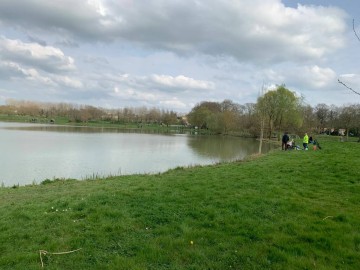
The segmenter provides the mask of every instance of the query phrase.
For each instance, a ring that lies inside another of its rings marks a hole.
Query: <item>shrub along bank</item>
[[[0,188],[0,269],[61,269],[360,269],[360,174],[358,169],[360,161],[360,143],[343,142],[321,139],[322,151],[275,151],[267,155],[238,162],[219,164],[211,166],[174,169],[162,174],[113,177],[101,180],[77,181],[73,180],[57,181],[40,185],[15,188]]]

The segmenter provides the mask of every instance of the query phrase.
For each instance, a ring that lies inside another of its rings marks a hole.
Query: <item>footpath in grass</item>
[[[353,142],[341,142],[322,139],[323,150],[317,151],[275,151],[267,155],[245,161],[203,167],[179,168],[157,175],[141,175],[114,177],[109,179],[86,181],[57,181],[43,185],[0,189],[0,269],[360,269],[360,144]]]

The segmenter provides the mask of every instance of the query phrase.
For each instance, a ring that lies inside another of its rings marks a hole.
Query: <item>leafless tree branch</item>
[[[338,79],[338,83],[342,84],[345,87],[353,92],[358,95],[360,95],[360,93],[356,91],[350,87],[348,86],[344,83]],[[356,31],[355,26],[355,19],[353,19],[353,31],[355,35],[359,42],[360,42],[360,38]]]
[[[353,30],[355,35],[360,42],[360,38],[357,33],[355,29],[355,19],[353,19]]]
[[[344,86],[348,89],[355,93],[355,94],[360,95],[360,93],[356,91],[350,87],[348,86],[344,83],[338,79],[338,83],[342,84]]]

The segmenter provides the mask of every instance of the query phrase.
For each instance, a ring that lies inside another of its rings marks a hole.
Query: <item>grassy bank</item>
[[[278,151],[252,160],[204,167],[180,168],[158,175],[136,175],[89,181],[59,181],[44,185],[0,189],[0,269],[42,269],[41,261],[45,269],[360,269],[360,259],[360,143],[341,142],[322,139],[322,151]]]

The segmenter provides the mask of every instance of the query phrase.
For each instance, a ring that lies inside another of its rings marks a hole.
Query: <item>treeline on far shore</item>
[[[258,137],[262,130],[265,138],[279,138],[283,132],[301,136],[305,132],[313,134],[325,133],[331,135],[360,136],[360,104],[337,106],[320,103],[313,107],[303,102],[302,98],[297,96],[295,92],[289,90],[282,84],[274,90],[269,91],[259,98],[256,103],[239,104],[227,99],[221,102],[205,101],[196,104],[188,114],[180,114],[172,110],[166,110],[157,108],[137,107],[128,107],[116,109],[108,109],[87,105],[80,105],[65,103],[48,103],[32,101],[14,100],[7,100],[5,105],[0,105],[0,120],[42,122],[61,124],[73,123],[83,125],[123,125],[135,128],[141,128],[149,126],[157,126],[190,128],[217,134],[236,135],[250,137]]]

